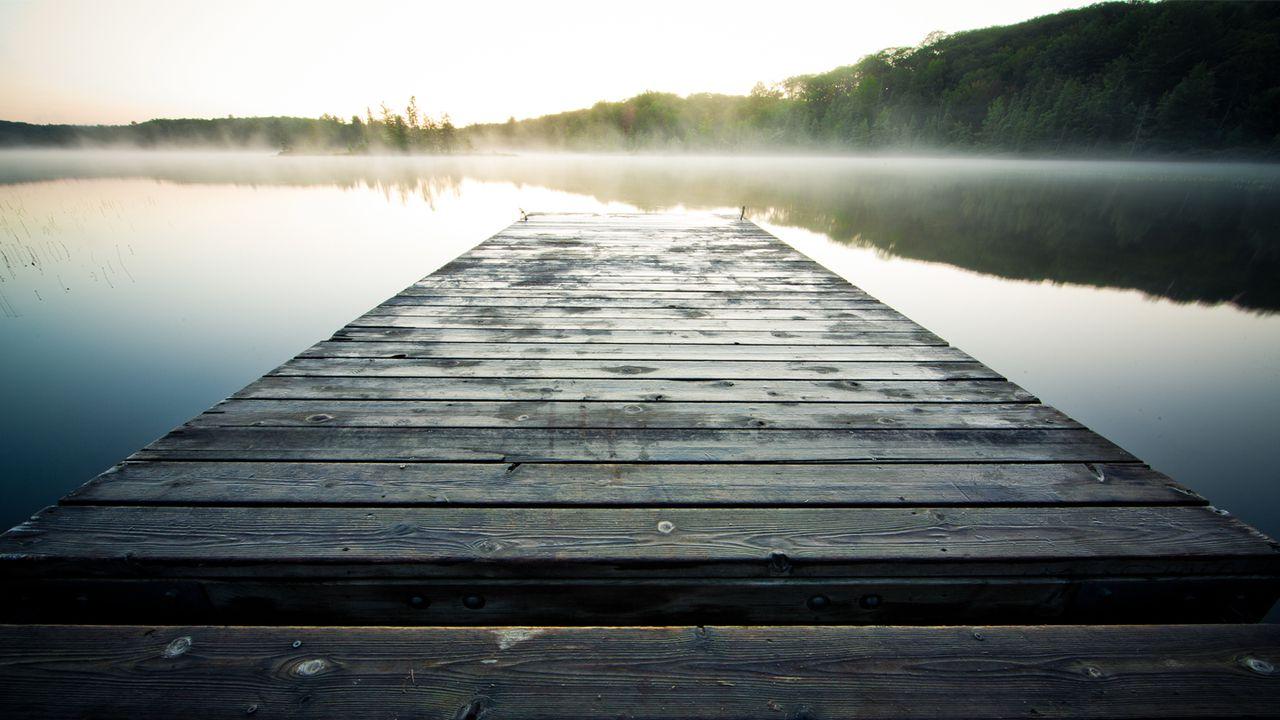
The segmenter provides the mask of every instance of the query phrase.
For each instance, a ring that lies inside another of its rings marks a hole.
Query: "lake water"
[[[520,211],[736,210],[740,206],[767,229],[1074,417],[1273,536],[1280,532],[1280,166],[902,159],[690,158],[551,156],[448,158],[310,158],[258,154],[0,151],[0,525],[7,527],[249,382],[516,219]]]

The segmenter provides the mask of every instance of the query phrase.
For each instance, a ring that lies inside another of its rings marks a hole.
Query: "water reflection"
[[[0,524],[7,527],[167,430],[224,397],[518,217],[518,209],[567,211],[740,207],[793,244],[1053,404],[1272,535],[1280,531],[1280,301],[1277,262],[1280,168],[1238,165],[764,158],[736,159],[624,157],[284,158],[247,154],[0,152],[0,472]]]
[[[753,217],[821,233],[833,239],[903,257],[940,262],[1002,277],[1133,289],[1178,301],[1225,302],[1260,311],[1280,310],[1280,167],[1268,165],[1044,161],[817,158],[670,158],[598,156],[547,156],[440,158],[267,157],[241,154],[97,153],[89,163],[83,153],[8,153],[0,167],[0,184],[73,177],[147,177],[179,183],[308,186],[375,189],[392,199],[421,199],[429,205],[468,179],[543,187],[648,209],[683,206],[751,208]]]

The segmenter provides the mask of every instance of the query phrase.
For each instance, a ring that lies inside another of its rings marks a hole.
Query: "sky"
[[[0,119],[45,123],[124,123],[160,117],[357,114],[384,101],[397,110],[414,94],[421,108],[435,117],[447,111],[458,125],[530,117],[626,98],[643,91],[746,93],[756,84],[843,66],[885,47],[915,45],[932,30],[952,32],[1015,22],[1090,3],[1078,0],[984,0],[977,2],[906,0],[843,1],[613,2],[463,0],[449,3],[367,0],[293,2],[288,0],[0,0]]]

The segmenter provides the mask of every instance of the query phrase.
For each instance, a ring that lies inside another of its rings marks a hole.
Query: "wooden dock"
[[[1280,626],[1256,625],[1280,596],[1280,546],[752,224],[733,216],[643,215],[536,215],[501,232],[0,537],[0,709],[6,717],[637,717],[688,718],[979,717],[1266,717],[1280,712]]]

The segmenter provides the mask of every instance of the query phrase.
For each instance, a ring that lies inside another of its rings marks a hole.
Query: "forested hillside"
[[[658,92],[539,118],[455,129],[446,116],[436,120],[423,116],[412,99],[403,114],[386,108],[347,119],[327,115],[317,119],[281,117],[198,120],[156,120],[124,126],[55,126],[0,122],[0,145],[131,144],[150,147],[184,145],[267,146],[295,152],[449,152],[472,149],[553,149],[595,151],[935,151],[1176,155],[1280,157],[1280,2],[1113,2],[1051,15],[1014,25],[929,37],[918,47],[887,49],[830,72],[793,77],[772,85],[759,84],[748,96],[697,94],[685,98]]]
[[[1109,3],[1047,16],[1016,25],[929,37],[920,47],[888,49],[823,74],[794,77],[772,86],[758,85],[750,96],[644,94],[622,102],[598,104],[590,109],[471,130],[502,143],[581,149],[797,147],[870,149],[883,148],[950,148],[1040,152],[1047,151],[1204,152],[1234,149],[1280,153],[1280,3],[1207,2]]]

